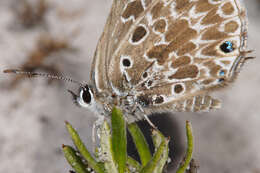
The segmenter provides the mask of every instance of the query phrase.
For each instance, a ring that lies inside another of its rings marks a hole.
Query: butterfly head
[[[68,90],[71,94],[75,103],[80,106],[83,107],[87,107],[89,108],[94,105],[94,94],[92,88],[88,85],[84,85],[81,83],[72,79],[66,77],[53,75],[40,73],[33,72],[29,72],[21,70],[12,69],[11,69],[4,70],[4,73],[12,73],[17,74],[28,75],[28,77],[42,77],[55,79],[62,80],[68,82],[74,83],[80,86],[78,95],[73,92],[74,91]]]

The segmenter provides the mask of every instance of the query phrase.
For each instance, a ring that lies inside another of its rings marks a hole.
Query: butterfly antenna
[[[257,57],[246,57],[243,59],[247,60],[254,59]]]
[[[70,78],[66,78],[68,77],[54,75],[42,73],[31,72],[15,69],[8,69],[3,71],[5,73],[11,73],[24,75],[28,75],[28,77],[41,77],[55,79],[73,83],[80,85],[82,87],[83,87],[85,86],[81,83]]]

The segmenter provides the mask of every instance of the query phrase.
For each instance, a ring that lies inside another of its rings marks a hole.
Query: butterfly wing
[[[114,38],[112,32],[114,32],[115,26],[119,20],[120,15],[122,12],[124,8],[125,4],[127,4],[127,0],[123,0],[117,1],[119,0],[114,0],[111,8],[109,16],[105,25],[104,30],[99,40],[95,53],[94,58],[91,69],[91,74],[92,84],[94,87],[98,92],[107,91],[112,91],[111,87],[108,82],[107,69],[108,60],[111,55],[111,51],[113,44],[113,42],[112,42]]]
[[[220,106],[220,102],[206,94],[210,91],[225,85],[234,79],[244,60],[246,44],[247,24],[245,12],[239,0],[155,0],[151,1],[136,0],[127,2],[111,33],[112,37],[109,55],[107,59],[107,75],[110,85],[117,94],[121,94],[134,92],[139,102],[145,107],[159,109],[157,108],[182,111],[196,111],[216,108]]]

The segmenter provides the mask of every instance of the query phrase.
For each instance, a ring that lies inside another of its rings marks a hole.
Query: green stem
[[[193,139],[192,130],[191,123],[188,121],[186,121],[186,129],[187,141],[187,145],[188,145],[184,161],[181,164],[176,173],[185,173],[186,170],[190,163],[192,158],[193,148]]]

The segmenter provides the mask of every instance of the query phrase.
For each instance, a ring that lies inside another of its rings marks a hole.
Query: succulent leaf
[[[76,130],[66,121],[66,127],[76,147],[77,151],[69,146],[63,146],[63,151],[67,160],[76,173],[90,173],[92,170],[97,173],[162,173],[168,159],[169,148],[168,147],[169,139],[164,137],[160,131],[154,129],[152,132],[152,137],[155,148],[155,153],[152,155],[146,140],[143,134],[136,123],[132,123],[128,125],[128,129],[132,137],[137,149],[142,164],[127,155],[126,123],[122,113],[118,108],[113,108],[111,116],[111,127],[105,119],[98,128],[100,139],[99,137],[100,143],[96,150],[94,157],[89,152],[80,138]],[[193,137],[190,122],[187,121],[186,126],[186,131],[188,147],[184,161],[181,163],[177,173],[184,173],[189,165],[192,157],[193,147]]]
[[[87,166],[83,164],[83,163],[80,157],[78,156],[77,156],[76,152],[73,148],[69,146],[64,145],[62,146],[65,157],[66,158],[68,162],[71,166],[76,172],[77,173],[89,173],[86,168]]]
[[[112,145],[112,141],[111,132],[110,128],[107,122],[105,120],[104,122],[101,126],[100,135],[100,145],[101,149],[100,160],[104,162],[105,169],[108,170],[109,173],[118,173],[117,164],[113,157]]]
[[[152,156],[150,150],[150,149],[143,134],[140,129],[136,123],[132,123],[128,125],[128,129],[132,137],[137,149],[142,165],[143,166],[144,166],[151,160]]]
[[[72,126],[70,123],[66,122],[66,127],[74,143],[74,144],[80,153],[83,157],[88,163],[89,166],[98,173],[102,173],[104,172],[102,164],[97,162],[91,155],[80,138],[80,137],[77,132]]]
[[[127,155],[127,144],[126,129],[126,125],[122,112],[118,109],[114,108],[112,111],[111,121],[112,131],[112,140],[113,158],[114,158],[116,163],[117,163],[119,173],[124,173],[126,169]]]
[[[163,160],[164,160],[165,156],[165,152],[168,152],[168,145],[169,140],[167,139],[163,140],[162,140],[161,144],[159,146],[156,150],[152,158],[147,165],[143,167],[140,171],[140,173],[157,173],[158,169],[160,169],[161,165],[162,164],[158,164]],[[167,161],[168,157],[168,153],[167,154],[167,158],[166,156],[165,162]]]

